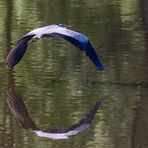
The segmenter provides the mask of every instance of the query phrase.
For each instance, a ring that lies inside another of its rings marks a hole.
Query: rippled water
[[[48,0],[38,1],[0,0],[0,46],[1,44],[0,56],[0,147],[27,147],[44,148],[48,147],[67,148],[71,147],[104,148],[147,148],[148,124],[148,103],[147,99],[148,93],[148,76],[147,78],[148,69],[147,65],[148,59],[147,53],[148,53],[147,39],[148,31],[146,26],[148,25],[147,17],[146,0],[127,0],[94,0],[88,1],[80,0]],[[105,66],[105,71],[99,73],[90,61],[81,51],[65,41],[54,39],[42,39],[30,45],[25,55],[20,63],[12,71],[5,69],[5,60],[9,50],[13,47],[19,38],[32,29],[54,23],[55,24],[62,23],[70,25],[72,29],[87,35],[99,55]],[[69,127],[77,122],[87,114],[99,98],[103,98],[104,100],[102,105],[97,113],[88,129],[66,140],[52,140],[47,138],[39,137],[35,134],[24,129],[22,127],[11,113],[6,102],[6,92],[10,86],[23,100],[33,121],[41,128],[62,126]]]

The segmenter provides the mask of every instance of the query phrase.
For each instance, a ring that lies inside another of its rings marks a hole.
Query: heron
[[[85,51],[86,57],[87,55],[97,68],[97,69],[101,71],[104,70],[104,67],[99,58],[95,50],[90,42],[86,36],[78,32],[72,30],[67,27],[66,25],[62,24],[55,24],[51,25],[35,29],[31,31],[18,40],[15,47],[11,49],[9,53],[8,54],[6,61],[7,68],[12,68],[17,64],[19,63],[26,51],[27,47],[30,43],[34,42],[38,39],[46,37],[52,37],[64,39],[72,44],[81,50],[81,51]]]

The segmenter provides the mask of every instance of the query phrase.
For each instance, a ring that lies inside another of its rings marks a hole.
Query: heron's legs
[[[29,40],[28,42],[29,43],[27,44],[32,43],[39,39],[37,36],[35,36]]]

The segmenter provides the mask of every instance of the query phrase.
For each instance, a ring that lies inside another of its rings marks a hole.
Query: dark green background
[[[148,120],[147,116],[148,112],[148,52],[148,23],[147,0],[53,0],[0,0],[0,147],[33,148],[127,148],[147,148],[148,144],[147,138],[148,136]],[[51,39],[42,39],[30,45],[23,59],[12,71],[8,71],[5,66],[5,60],[9,50],[13,47],[19,38],[32,29],[51,24],[57,24],[62,23],[72,26],[72,29],[87,35],[97,52],[105,66],[105,71],[99,73],[90,60],[75,47],[63,40]],[[25,103],[31,116],[39,127],[54,126],[60,125],[69,126],[79,121],[80,118],[83,118],[99,97],[104,99],[104,103],[94,119],[89,129],[67,140],[53,141],[49,139],[37,137],[35,134],[28,132],[21,127],[9,111],[6,101],[6,93],[9,85],[21,96]]]

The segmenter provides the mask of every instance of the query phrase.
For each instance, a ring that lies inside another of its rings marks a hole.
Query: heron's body
[[[89,57],[99,70],[103,70],[104,68],[95,51],[91,44],[86,36],[80,33],[71,30],[62,25],[49,25],[49,26],[38,28],[31,31],[25,35],[18,41],[17,45],[13,48],[12,49],[8,55],[6,62],[8,68],[12,68],[14,66],[20,61],[24,54],[27,48],[27,45],[37,39],[42,38],[48,36],[50,36],[58,38],[62,38],[68,41],[72,44],[77,47],[83,51],[85,51],[86,55]]]
[[[49,26],[43,27],[35,29],[31,31],[24,36],[25,38],[25,36],[36,35],[36,37],[40,38],[44,35],[45,31],[46,33],[50,33],[51,31],[51,27],[52,29],[56,27],[55,25],[51,25]]]
[[[55,36],[60,37],[60,35],[61,33],[63,37],[65,36],[66,38],[66,36],[71,38],[72,37],[78,40],[79,42],[86,43],[88,42],[88,38],[84,35],[75,31],[70,30],[64,27],[59,27],[59,25],[51,25],[49,26],[43,27],[35,29],[26,34],[24,37],[32,35],[35,35],[36,38],[41,38],[45,36],[45,35],[49,35],[50,37],[50,35],[55,37],[57,37]]]

